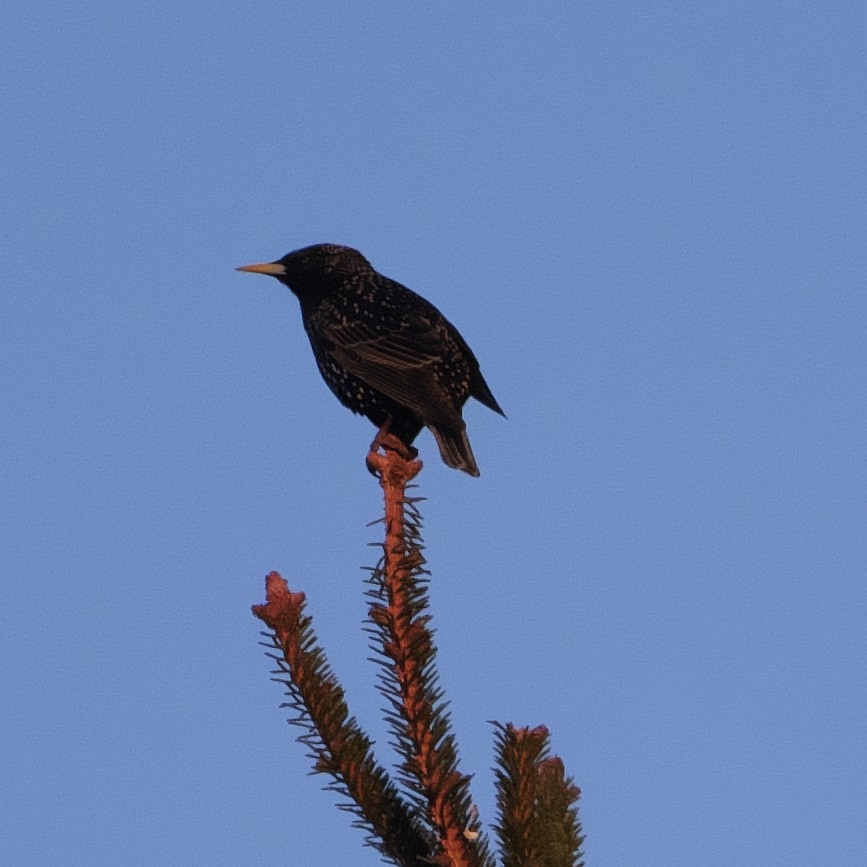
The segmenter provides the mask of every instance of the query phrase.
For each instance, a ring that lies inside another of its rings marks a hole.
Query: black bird
[[[470,396],[505,416],[485,381],[476,358],[455,327],[431,303],[404,286],[378,273],[360,252],[342,245],[320,244],[296,250],[271,263],[244,266],[236,270],[272,275],[289,288],[300,300],[303,321],[322,377],[341,402],[355,413],[367,416],[380,430],[379,436],[391,433],[409,449],[424,425],[428,427],[436,438],[444,463],[478,477],[479,473],[460,411]]]

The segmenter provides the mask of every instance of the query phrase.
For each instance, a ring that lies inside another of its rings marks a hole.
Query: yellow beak
[[[254,264],[243,266],[236,268],[237,271],[267,274],[274,276],[281,276],[285,274],[285,267],[279,263],[263,263],[261,264]]]

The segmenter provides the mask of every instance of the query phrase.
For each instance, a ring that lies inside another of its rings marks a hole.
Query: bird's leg
[[[380,448],[397,452],[404,460],[412,460],[416,458],[418,454],[418,450],[412,446],[408,445],[399,437],[390,431],[392,420],[389,416],[380,427],[374,439],[371,444],[371,451],[375,451]]]
[[[370,446],[370,452],[367,458],[367,466],[372,475],[376,475],[379,469],[373,458],[381,448],[384,452],[394,452],[405,461],[411,461],[417,458],[418,450],[402,441],[399,437],[390,432],[391,419],[389,416],[380,427]]]

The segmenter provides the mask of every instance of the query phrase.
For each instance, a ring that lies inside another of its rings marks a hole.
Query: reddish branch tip
[[[366,462],[369,471],[380,478],[382,483],[399,485],[404,484],[414,477],[422,468],[422,462],[417,459],[417,450],[411,446],[407,446],[401,439],[389,432],[389,422],[386,422],[379,430],[370,447]]]
[[[372,448],[366,460],[369,471],[379,477],[382,483],[389,485],[403,486],[418,474],[422,468],[422,462],[416,458],[406,459],[396,451],[384,446],[384,454]]]
[[[515,741],[519,741],[527,739],[542,739],[548,736],[549,732],[547,726],[541,725],[533,728],[527,727],[515,727],[512,723],[507,723],[505,729],[508,734],[514,737]]]
[[[266,576],[266,603],[252,606],[252,613],[277,632],[281,626],[285,627],[287,623],[295,621],[300,609],[304,605],[305,596],[304,592],[291,592],[285,579],[277,571],[273,571]]]

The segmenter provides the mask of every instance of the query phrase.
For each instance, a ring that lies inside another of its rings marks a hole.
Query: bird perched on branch
[[[320,244],[293,251],[275,262],[243,266],[237,270],[271,275],[288,287],[300,300],[303,323],[322,377],[341,402],[355,413],[368,417],[380,430],[375,445],[384,437],[394,437],[414,455],[411,444],[425,425],[435,436],[444,463],[478,477],[479,473],[460,411],[471,396],[501,415],[505,415],[485,382],[474,354],[454,326],[431,303],[404,286],[378,273],[358,250],[338,245]]]

